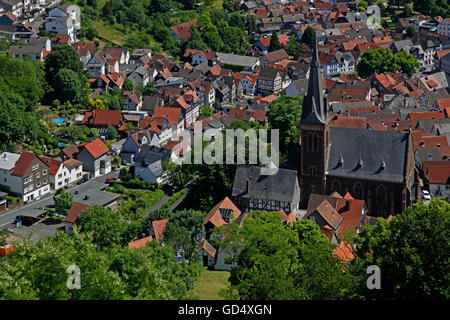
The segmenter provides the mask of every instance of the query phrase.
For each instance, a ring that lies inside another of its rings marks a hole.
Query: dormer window
[[[39,165],[37,164],[32,167],[32,171],[36,171],[39,167]]]

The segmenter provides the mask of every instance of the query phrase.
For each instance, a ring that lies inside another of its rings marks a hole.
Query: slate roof
[[[16,163],[20,157],[20,154],[11,153],[7,152],[3,152],[0,156],[0,169],[5,170],[10,170],[14,168]]]
[[[400,183],[404,181],[406,174],[407,157],[409,150],[409,133],[378,131],[370,130],[330,127],[330,144],[327,165],[327,175],[331,176],[362,179],[363,180],[373,180]]]
[[[297,170],[279,169],[277,173],[273,175],[262,175],[261,172],[262,168],[254,166],[239,166],[236,171],[232,191],[232,196],[245,198],[273,200],[298,203],[300,196],[300,191],[297,176]],[[250,183],[250,192],[247,194],[247,179]]]

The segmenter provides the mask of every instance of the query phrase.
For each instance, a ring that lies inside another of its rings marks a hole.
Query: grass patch
[[[230,271],[212,271],[204,267],[202,273],[196,281],[194,285],[194,289],[190,290],[189,293],[193,298],[201,300],[223,300],[223,298],[219,296],[219,290],[224,289],[228,286],[228,279],[230,275]]]
[[[143,191],[127,190],[124,196],[126,200],[120,205],[119,210],[120,215],[124,218],[131,220],[135,220],[141,217],[143,213],[154,205],[162,199],[164,195],[164,191],[158,189],[154,191],[147,190]]]

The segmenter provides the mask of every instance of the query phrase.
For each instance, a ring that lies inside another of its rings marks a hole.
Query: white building
[[[443,19],[443,20],[437,27],[437,34],[445,35],[448,37],[450,37],[450,18],[445,18],[447,19]]]

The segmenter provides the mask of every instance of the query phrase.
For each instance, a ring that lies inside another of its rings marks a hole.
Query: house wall
[[[1,186],[13,193],[18,194],[22,194],[23,190],[23,186],[22,179],[21,177],[11,175],[10,172],[12,171],[0,170],[0,186]]]
[[[430,189],[430,193],[434,196],[435,196],[441,197],[439,196],[449,197],[450,199],[450,185],[433,184],[429,184]]]
[[[58,171],[55,176],[50,176],[50,184],[52,185],[53,189],[58,190],[64,188],[64,187],[74,183],[82,178],[82,165],[79,166],[71,169],[69,169],[63,164],[62,163]]]
[[[235,265],[225,263],[225,259],[228,257],[232,258],[233,256],[228,252],[219,248],[219,249],[216,255],[216,262],[214,266],[214,269],[219,271],[231,271],[232,268],[236,266],[236,264],[233,264]],[[237,256],[239,255],[240,249],[237,254]]]

